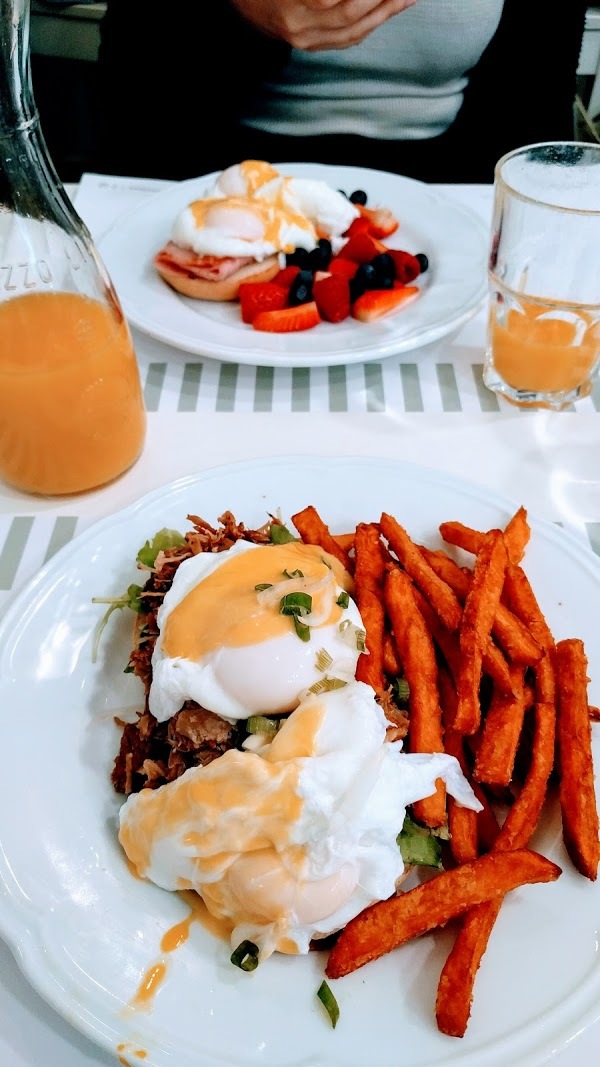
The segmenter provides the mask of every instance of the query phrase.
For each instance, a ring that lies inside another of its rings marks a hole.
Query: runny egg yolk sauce
[[[256,160],[244,160],[239,165],[239,169],[246,183],[248,195],[252,196],[257,190],[270,181],[280,176],[278,170],[266,161]]]
[[[238,196],[199,199],[190,203],[189,208],[197,231],[206,227],[221,229],[226,233],[232,234],[242,240],[267,242],[283,252],[294,251],[291,242],[282,240],[285,227],[295,227],[305,232],[316,245],[316,231],[311,221],[305,216],[291,209],[283,200],[283,192],[284,182],[282,187],[273,200]]]
[[[285,581],[285,574],[300,570],[308,583],[322,579],[332,571],[336,583],[347,591],[352,591],[352,579],[341,563],[319,547],[295,542],[281,545],[259,546],[228,560],[198,583],[173,609],[167,618],[162,637],[165,655],[198,662],[204,656],[221,648],[253,645],[286,634],[294,624],[290,616],[281,614],[279,603],[268,605],[259,603],[256,586],[266,584],[275,585]],[[312,613],[320,612],[328,594],[326,588],[315,592],[312,598]],[[342,609],[334,598],[329,616],[321,625],[334,625],[342,617]]]
[[[346,864],[330,876],[314,881],[305,880],[306,858],[304,847],[293,842],[293,829],[304,809],[298,782],[303,758],[316,754],[316,739],[325,715],[324,707],[316,697],[303,705],[285,721],[265,755],[231,750],[204,768],[197,768],[159,790],[144,790],[138,795],[132,816],[123,820],[118,839],[137,872],[146,877],[152,866],[153,852],[165,838],[178,839],[186,850],[192,850],[194,871],[193,886],[200,893],[209,913],[223,924],[217,933],[228,935],[240,922],[279,923],[280,934],[275,948],[281,952],[298,952],[297,944],[287,934],[286,917],[293,914],[295,923],[314,923],[334,913],[351,895],[358,881],[354,864]],[[169,952],[186,939],[188,929],[174,929],[161,949]],[[158,975],[148,975],[151,986]]]

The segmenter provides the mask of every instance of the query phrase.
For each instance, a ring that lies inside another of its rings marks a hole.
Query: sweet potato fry
[[[467,526],[460,522],[456,521],[450,521],[440,524],[439,529],[440,534],[444,541],[476,556],[482,546],[484,534]]]
[[[573,864],[580,873],[592,880],[596,879],[600,858],[599,823],[595,792],[590,722],[587,697],[587,659],[582,641],[578,639],[568,639],[557,642],[555,655],[558,716],[558,732],[560,763],[560,784],[559,788],[564,842]]]
[[[514,564],[520,563],[523,557],[525,550],[530,538],[530,527],[527,518],[527,511],[522,505],[510,519],[504,530],[504,538],[510,562]]]
[[[457,697],[452,679],[446,667],[442,665],[438,672],[438,684],[444,729],[444,743],[445,751],[457,759],[465,776],[470,783],[477,798],[482,805],[481,811],[477,812],[462,806],[452,797],[448,796],[448,824],[451,852],[456,863],[469,862],[482,852],[486,852],[491,849],[498,835],[499,827],[494,813],[484,792],[478,783],[472,779],[465,751],[465,739],[447,724],[455,715]]]
[[[442,970],[438,984],[435,1009],[437,1025],[440,1032],[452,1037],[463,1037],[467,1027],[471,1009],[475,977],[504,898],[500,898],[480,904],[468,912],[463,921],[453,947]]]
[[[445,659],[455,684],[459,676],[461,657],[460,649],[457,632],[450,633],[444,626],[429,603],[420,591],[414,586],[414,593],[420,610],[425,620],[429,630]],[[483,669],[492,679],[499,691],[508,695],[512,692],[510,674],[508,665],[499,648],[490,640],[486,648],[483,659]]]
[[[484,653],[489,643],[492,625],[502,592],[507,561],[507,556],[502,533],[498,531],[490,531],[486,536],[481,550],[476,558],[471,586],[465,605],[460,631],[461,667],[457,683],[458,704],[454,728],[465,734],[472,734],[478,729],[481,716],[479,690]]]
[[[493,634],[509,659],[513,662],[531,666],[538,662],[543,654],[542,650],[521,621],[505,606],[505,605],[499,603],[492,629]],[[422,546],[421,551],[432,568],[453,590],[463,605],[470,589],[472,574],[443,553],[432,551]]]
[[[337,558],[352,574],[354,565],[348,553],[341,547],[324,522],[314,506],[310,505],[290,518],[304,543],[322,546],[324,550]]]
[[[472,1003],[474,981],[502,902],[500,898],[478,906],[464,916],[453,947],[441,972],[436,999],[436,1017],[439,1030],[450,1036],[462,1037],[466,1031]],[[553,765],[555,734],[555,709],[553,704],[538,704],[535,709],[536,719],[532,751],[532,760],[524,787],[511,809],[497,837],[492,854],[511,851],[526,846],[536,827],[546,794],[548,779]]]
[[[514,564],[520,563],[530,536],[530,529],[527,519],[527,511],[521,506],[507,524],[504,530],[504,540],[510,562]],[[439,529],[442,537],[446,542],[454,545],[472,554],[477,555],[483,543],[484,533],[473,529],[459,522],[447,522],[440,525]]]
[[[493,694],[483,727],[476,757],[473,775],[478,782],[496,786],[508,785],[512,779],[515,758],[523,724],[525,709],[524,674],[521,666],[511,665],[510,669],[513,693],[508,697],[496,691]]]
[[[387,613],[390,619],[399,655],[410,688],[409,709],[409,747],[411,752],[444,752],[443,738],[437,679],[437,666],[433,642],[413,595],[413,586],[407,574],[394,564],[388,564],[384,584],[384,596]],[[446,801],[444,784],[440,779],[436,784],[436,792],[413,805],[414,817],[429,826],[435,827],[443,825],[446,820]]]
[[[525,572],[520,566],[511,564],[506,568],[504,593],[509,607],[525,624],[544,652],[544,656],[535,667],[536,691],[536,700],[542,703],[555,703],[555,687],[553,661],[554,649],[554,638],[539,605]]]
[[[450,836],[450,847],[454,861],[459,865],[476,859],[479,853],[479,840],[477,818],[478,813],[461,805],[453,797],[448,796],[448,829]],[[456,757],[461,764],[464,774],[468,777],[465,761],[462,735],[450,729],[445,734],[445,749],[448,754]]]
[[[492,852],[473,861],[444,872],[406,892],[368,907],[348,924],[341,933],[329,956],[325,974],[330,978],[341,977],[378,958],[409,940],[445,923],[477,904],[503,896],[513,889],[526,884],[555,881],[562,871],[559,867],[533,850],[520,849],[509,853]]]
[[[361,523],[356,527],[355,542],[355,596],[365,629],[368,654],[359,655],[355,678],[372,686],[378,696],[382,695],[386,687],[383,672],[383,644],[385,613],[382,591],[382,585],[384,574],[384,564],[380,549],[379,528],[374,524]]]
[[[380,520],[380,530],[398,559],[417,587],[421,590],[441,619],[448,630],[453,631],[459,628],[462,617],[462,608],[456,596],[445,582],[437,576],[422,554],[419,547],[413,542],[404,528],[389,514],[383,513]]]
[[[400,674],[402,669],[391,632],[385,629],[383,640],[383,647],[384,669],[385,674],[395,677]]]
[[[521,567],[511,563],[506,570],[504,592],[509,607],[523,622],[540,646],[545,650],[554,649],[554,639],[542,612],[526,575]]]
[[[334,539],[341,549],[345,552],[349,554],[353,551],[355,536],[354,532],[349,532],[347,533],[334,535]]]

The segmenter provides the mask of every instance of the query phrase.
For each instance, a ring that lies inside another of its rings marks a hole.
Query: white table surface
[[[565,413],[523,413],[495,399],[481,384],[485,316],[481,312],[454,338],[422,351],[360,367],[324,369],[299,376],[289,371],[264,372],[193,358],[136,333],[134,337],[149,410],[148,440],[137,466],[113,485],[81,497],[50,500],[32,498],[0,485],[0,610],[51,553],[88,525],[174,478],[226,462],[272,455],[274,441],[289,441],[289,454],[399,456],[478,482],[525,504],[530,513],[566,525],[600,552],[600,389]],[[92,1045],[40,999],[22,975],[9,949],[0,942],[0,1066],[10,1067],[113,1067],[117,1059]],[[117,216],[161,186],[157,183],[86,175],[75,195],[75,204],[97,240]],[[595,1024],[551,1059],[555,1067],[577,1067],[599,1062],[600,1024]],[[446,192],[490,221],[490,187],[446,187]]]

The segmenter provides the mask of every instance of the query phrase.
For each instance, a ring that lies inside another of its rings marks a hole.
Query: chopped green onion
[[[296,633],[303,642],[310,642],[310,627],[300,621],[298,615],[294,614],[293,617],[294,625]]]
[[[348,683],[342,679],[325,676],[324,678],[319,680],[309,687],[309,691],[315,695],[320,695],[321,693],[333,691],[345,687]]]
[[[259,962],[259,949],[254,943],[248,940],[243,940],[231,955],[230,962],[241,969],[248,972],[255,970]]]
[[[393,693],[396,699],[401,702],[406,702],[409,700],[410,692],[409,682],[404,677],[397,677],[392,684]]]
[[[329,986],[326,981],[323,981],[317,992],[317,996],[323,1005],[330,1019],[332,1027],[335,1028],[340,1015],[338,1003]]]
[[[132,664],[128,663],[126,667],[123,672],[123,673],[127,674],[131,674],[134,673],[134,668]]]
[[[300,592],[286,594],[282,598],[280,604],[280,613],[284,615],[292,615],[299,616],[311,614],[312,606],[312,596],[306,593]]]
[[[316,656],[316,668],[323,673],[332,664],[333,660],[328,651],[324,648],[319,650]]]
[[[289,572],[286,568],[283,572],[284,576],[289,579],[299,578],[301,579],[305,577],[302,571],[298,569],[293,570],[295,571]]]
[[[356,628],[356,647],[359,652],[364,653],[366,650],[366,632],[364,629],[360,629]]]
[[[271,525],[269,532],[271,543],[276,544],[283,544],[299,540],[289,531],[285,525],[273,522]]]
[[[247,729],[250,734],[266,734],[274,736],[277,732],[279,727],[279,721],[262,715],[253,715],[248,718],[247,723]]]
[[[273,587],[272,583],[260,583],[254,586],[255,590],[255,591],[260,592]]]
[[[338,630],[341,635],[352,625],[351,620],[347,619],[342,621],[339,625]]]
[[[322,556],[320,558],[322,563],[330,570],[332,570],[333,569],[331,564]]]
[[[342,591],[336,601],[336,604],[344,609],[348,608],[349,604],[349,595],[346,591]]]

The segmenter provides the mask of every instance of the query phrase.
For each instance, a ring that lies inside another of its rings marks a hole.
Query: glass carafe
[[[29,0],[0,0],[0,478],[22,490],[47,495],[75,493],[98,487],[119,476],[135,462],[143,447],[146,423],[138,369],[130,332],[117,296],[87,228],[76,213],[56,173],[42,135],[31,86],[29,54]]]

